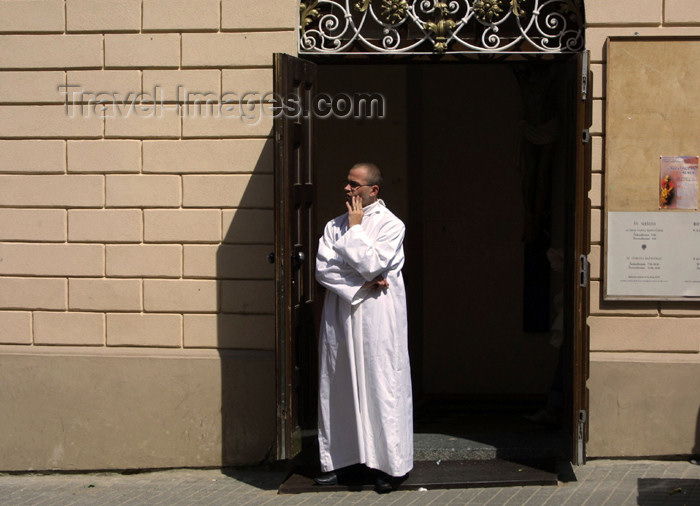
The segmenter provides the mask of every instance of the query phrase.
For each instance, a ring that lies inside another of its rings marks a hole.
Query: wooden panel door
[[[316,236],[313,229],[314,211],[313,117],[311,107],[316,77],[315,64],[284,54],[274,54],[274,80],[276,103],[274,129],[275,146],[274,173],[275,201],[276,342],[277,428],[276,459],[290,459],[301,451],[301,427],[316,417],[316,345],[312,310],[315,292],[314,270],[315,266]]]

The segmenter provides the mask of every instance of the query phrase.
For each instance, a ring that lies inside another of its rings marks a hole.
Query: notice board
[[[605,216],[604,295],[606,300],[700,300],[700,221],[697,192],[693,193],[693,185],[697,185],[697,157],[700,151],[700,38],[612,37],[607,40],[605,155]],[[667,176],[678,172],[669,171],[669,160],[689,160],[684,180],[674,184]]]

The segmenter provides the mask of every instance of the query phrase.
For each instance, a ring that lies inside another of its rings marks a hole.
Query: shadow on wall
[[[260,145],[260,154],[251,173],[249,166],[236,159],[231,160],[225,178],[235,179],[232,185],[224,184],[213,191],[212,205],[222,207],[222,242],[216,250],[216,272],[205,273],[216,279],[218,292],[218,307],[216,317],[216,342],[211,343],[219,351],[221,368],[221,465],[226,466],[258,463],[266,460],[273,449],[275,440],[275,303],[274,266],[267,261],[268,254],[274,249],[273,172],[273,139],[241,139],[234,142],[251,143],[242,151],[254,151],[256,144]],[[202,330],[203,334],[214,335],[212,327]],[[193,315],[204,317],[212,315]],[[213,319],[207,325],[214,324]]]

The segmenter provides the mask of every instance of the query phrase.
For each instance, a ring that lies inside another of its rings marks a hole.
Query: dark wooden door
[[[314,211],[313,117],[311,105],[316,77],[315,64],[284,54],[274,54],[274,81],[276,102],[274,127],[275,145],[274,177],[275,193],[276,337],[277,432],[276,459],[290,459],[301,451],[302,427],[316,417],[315,382],[308,379],[316,377],[316,345],[312,310],[315,293],[314,271],[315,267],[316,236],[313,229]]]
[[[589,401],[586,383],[589,376],[589,333],[587,323],[587,318],[589,311],[589,271],[588,256],[590,252],[590,201],[588,195],[591,185],[591,139],[589,131],[592,121],[592,77],[589,66],[589,52],[578,54],[575,61],[576,67],[576,93],[574,110],[576,121],[574,136],[575,169],[573,175],[573,204],[574,210],[573,221],[573,265],[569,264],[571,289],[569,293],[573,307],[573,317],[571,322],[572,348],[569,352],[573,393],[566,418],[571,436],[570,447],[573,463],[581,465],[585,463],[585,449],[588,436],[588,411]]]

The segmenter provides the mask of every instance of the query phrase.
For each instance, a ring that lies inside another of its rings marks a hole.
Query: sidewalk
[[[107,473],[38,475],[0,475],[0,503],[4,505],[155,505],[235,505],[284,504],[325,505],[344,504],[441,505],[445,504],[504,505],[583,505],[598,506],[606,504],[611,506],[634,505],[700,505],[700,466],[684,462],[595,460],[574,470],[577,479],[549,487],[513,487],[395,492],[384,495],[368,492],[313,493],[294,495],[277,495],[277,488],[286,475],[282,469],[174,470],[127,475]]]

